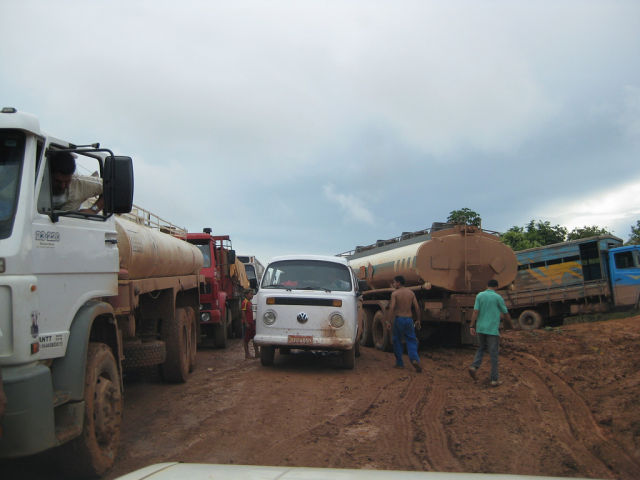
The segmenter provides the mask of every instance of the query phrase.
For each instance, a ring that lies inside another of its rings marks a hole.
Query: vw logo
[[[297,315],[297,321],[300,323],[305,323],[308,321],[308,317],[306,313],[302,312]]]

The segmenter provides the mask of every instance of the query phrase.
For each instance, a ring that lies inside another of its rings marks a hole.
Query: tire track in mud
[[[414,416],[414,421],[418,426],[424,430],[425,437],[423,443],[424,454],[429,461],[430,469],[440,472],[462,471],[463,469],[455,455],[451,451],[449,445],[449,439],[444,427],[442,419],[446,400],[446,393],[445,389],[439,389],[429,388],[428,393],[417,406]]]
[[[583,465],[595,476],[605,478],[635,478],[640,470],[640,464],[627,453],[622,446],[610,440],[600,427],[594,418],[589,407],[577,392],[561,378],[550,370],[536,357],[524,352],[514,352],[513,358],[503,360],[520,365],[512,368],[519,371],[519,381],[532,391],[531,402],[540,414],[542,421],[546,423],[566,452],[570,453],[578,464]],[[531,463],[523,449],[524,462]]]
[[[445,401],[445,392],[436,392],[430,387],[432,380],[429,375],[400,372],[400,376],[373,388],[374,395],[348,407],[345,411],[315,424],[296,435],[282,439],[260,452],[260,461],[263,463],[287,450],[290,459],[316,448],[321,453],[331,446],[345,450],[348,461],[341,465],[330,465],[355,468],[379,468],[394,464],[395,469],[426,471],[460,471],[461,467],[457,459],[449,449],[447,436],[441,420]],[[323,466],[322,458],[316,458],[317,464]]]

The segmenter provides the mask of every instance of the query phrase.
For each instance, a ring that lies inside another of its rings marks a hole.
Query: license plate
[[[313,337],[311,336],[292,335],[288,335],[288,343],[290,344],[303,345],[309,345],[313,344]]]

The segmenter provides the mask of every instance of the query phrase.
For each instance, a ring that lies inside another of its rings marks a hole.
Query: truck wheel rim
[[[108,445],[114,437],[118,428],[117,421],[120,402],[120,397],[117,387],[107,378],[103,377],[99,377],[96,385],[95,396],[95,401],[93,415],[94,424],[96,439],[99,444],[103,446]]]

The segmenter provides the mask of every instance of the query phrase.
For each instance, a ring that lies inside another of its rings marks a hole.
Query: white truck
[[[358,283],[345,258],[317,255],[291,255],[276,257],[269,263],[262,278],[256,297],[257,310],[255,343],[260,346],[261,364],[267,366],[273,365],[276,348],[282,353],[295,349],[306,350],[330,350],[342,352],[343,367],[353,370],[358,350]]]
[[[50,136],[43,132],[36,117],[4,107],[0,114],[0,369],[2,381],[0,393],[6,395],[7,405],[1,412],[0,459],[26,456],[60,446],[55,456],[69,475],[99,476],[112,466],[117,453],[122,412],[123,369],[159,365],[165,380],[183,383],[195,365],[199,276],[203,258],[197,248],[174,236],[175,230],[169,226],[149,227],[149,214],[128,219],[113,214],[126,214],[132,210],[133,172],[131,157],[115,156],[111,151],[96,144],[80,146]],[[95,173],[102,181],[103,208],[62,210],[54,200],[57,178],[50,168],[51,159],[62,154],[76,158],[76,173]]]

